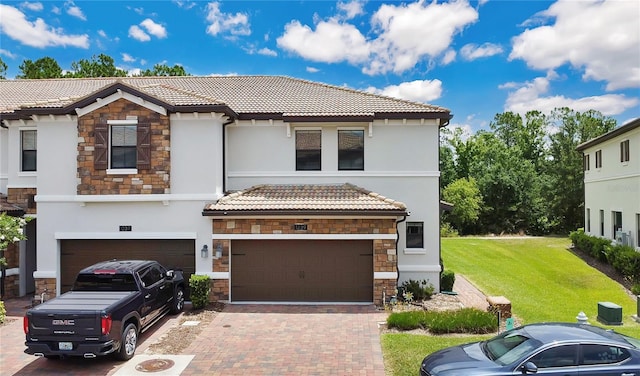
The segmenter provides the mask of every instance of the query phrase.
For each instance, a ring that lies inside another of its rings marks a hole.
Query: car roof
[[[89,273],[93,274],[97,271],[109,271],[113,273],[126,273],[134,271],[148,265],[155,264],[155,261],[147,260],[120,260],[112,259],[114,260],[103,261],[92,265],[81,270],[80,273]]]
[[[559,342],[582,342],[587,341],[591,342],[612,341],[627,346],[631,345],[621,335],[616,332],[587,324],[567,323],[539,323],[535,324],[531,324],[515,329],[524,332],[527,337],[534,338],[544,343]]]

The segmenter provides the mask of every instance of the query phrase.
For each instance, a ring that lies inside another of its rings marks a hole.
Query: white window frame
[[[112,145],[111,126],[115,125],[122,126],[133,125],[138,126],[138,120],[136,116],[135,119],[117,120],[106,120],[109,127],[108,132],[108,148],[107,152],[108,156],[108,167],[106,171],[107,175],[130,175],[139,173],[137,168],[111,168],[112,157],[111,153],[112,149]]]

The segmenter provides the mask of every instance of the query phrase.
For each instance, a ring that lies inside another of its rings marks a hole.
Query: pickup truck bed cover
[[[101,311],[118,302],[124,299],[128,296],[132,296],[136,293],[129,291],[119,292],[101,291],[98,293],[94,292],[74,291],[70,291],[35,307],[31,309],[36,311],[52,309],[57,310],[92,311]]]

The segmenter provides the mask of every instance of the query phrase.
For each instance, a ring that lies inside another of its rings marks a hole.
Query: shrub
[[[636,295],[640,295],[640,283],[636,283],[632,286],[631,290],[632,294]]]
[[[411,301],[419,301],[426,300],[430,299],[433,294],[435,289],[433,285],[429,284],[427,280],[418,281],[416,280],[410,280],[402,283],[401,290],[403,293],[403,299]],[[411,299],[406,298],[410,293]]]
[[[3,301],[0,301],[0,324],[4,323],[6,318],[6,311],[5,306]]]
[[[199,309],[203,308],[207,305],[209,301],[210,285],[210,278],[205,275],[198,275],[192,274],[189,281],[189,285],[191,289],[191,297],[192,305],[193,309]]]
[[[594,257],[601,261],[609,263],[617,271],[629,280],[635,283],[640,283],[640,253],[636,252],[632,247],[621,245],[612,245],[609,239],[586,235],[583,230],[580,229],[570,233],[570,238],[577,249]]]
[[[447,222],[442,222],[440,228],[440,236],[443,237],[456,237],[460,234],[458,232],[452,225]]]
[[[448,270],[444,270],[442,273],[441,277],[440,288],[441,291],[453,291],[453,287],[455,282],[455,273],[452,271]]]
[[[473,308],[465,308],[455,311],[436,312],[426,311],[415,311],[397,312],[390,314],[386,321],[389,328],[396,328],[400,330],[427,329],[433,334],[462,333],[484,334],[497,331],[498,327],[498,323],[495,315],[491,313]]]

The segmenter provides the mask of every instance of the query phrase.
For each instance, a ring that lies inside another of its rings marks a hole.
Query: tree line
[[[580,113],[568,108],[557,108],[548,116],[538,111],[530,111],[523,116],[510,112],[496,114],[490,125],[490,131],[480,131],[466,138],[461,129],[443,129],[441,133],[440,152],[441,187],[442,199],[453,204],[453,211],[442,214],[445,228],[451,228],[461,234],[518,233],[535,235],[552,234],[565,234],[584,226],[584,193],[582,153],[575,150],[578,145],[616,128],[616,121],[596,111]]]
[[[19,67],[19,73],[15,78],[22,79],[72,78],[109,77],[124,77],[128,75],[128,72],[115,66],[115,62],[113,58],[104,54],[94,55],[88,59],[81,59],[71,63],[70,69],[63,70],[55,59],[48,57],[43,57],[34,61],[27,59],[22,62]],[[190,75],[183,67],[177,64],[171,67],[165,64],[156,64],[150,69],[142,70],[132,76],[186,76]],[[0,57],[0,79],[6,79],[6,74],[8,67],[4,61]]]

